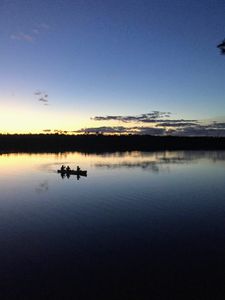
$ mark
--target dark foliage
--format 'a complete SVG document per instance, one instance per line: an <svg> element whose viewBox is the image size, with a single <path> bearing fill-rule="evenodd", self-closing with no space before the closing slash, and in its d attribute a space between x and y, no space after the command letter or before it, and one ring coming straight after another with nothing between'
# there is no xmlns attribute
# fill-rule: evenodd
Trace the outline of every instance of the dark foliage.
<svg viewBox="0 0 225 300"><path fill-rule="evenodd" d="M135 135L108 136L100 135L75 135L43 134L28 134L26 135L0 135L0 152L55 152L74 151L95 152L127 151L140 151L163 150L214 150L225 149L225 137L187 137L165 136Z"/></svg>
<svg viewBox="0 0 225 300"><path fill-rule="evenodd" d="M221 51L221 54L225 55L225 38L222 43L217 46Z"/></svg>

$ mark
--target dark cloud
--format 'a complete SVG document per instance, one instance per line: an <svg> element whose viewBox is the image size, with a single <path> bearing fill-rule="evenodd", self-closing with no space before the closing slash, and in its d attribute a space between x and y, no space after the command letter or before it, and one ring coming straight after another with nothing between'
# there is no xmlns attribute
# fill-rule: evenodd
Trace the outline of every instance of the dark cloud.
<svg viewBox="0 0 225 300"><path fill-rule="evenodd" d="M225 122L217 122L215 121L211 124L207 125L207 128L216 129L225 129Z"/></svg>
<svg viewBox="0 0 225 300"><path fill-rule="evenodd" d="M172 120L170 121L166 120L168 121L158 123L158 124L155 125L158 127L185 127L194 126L198 125L197 121L195 122L190 122L187 120Z"/></svg>
<svg viewBox="0 0 225 300"><path fill-rule="evenodd" d="M41 102L45 105L49 105L48 102L49 102L48 98L48 94L45 92L40 90L36 90L34 93L34 94L37 98L37 100Z"/></svg>
<svg viewBox="0 0 225 300"><path fill-rule="evenodd" d="M181 120L175 120L177 121L172 120L172 122L168 122L156 124L155 123L156 127L142 126L134 126L130 127L120 126L106 126L96 127L84 128L72 132L77 133L85 133L95 134L99 133L104 134L127 134L150 135L160 135L160 136L164 135L185 136L225 136L225 122L213 122L209 124L203 125L198 122L181 122Z"/></svg>
<svg viewBox="0 0 225 300"><path fill-rule="evenodd" d="M126 123L132 122L139 123L160 123L156 125L158 126L157 127L163 126L162 127L170 126L175 128L176 124L180 123L179 127L184 126L188 126L195 125L199 122L196 120L174 119L167 119L171 116L171 112L166 112L154 111L149 113L139 115L131 116L120 116L116 115L112 116L96 116L92 119L96 121L120 121Z"/></svg>
<svg viewBox="0 0 225 300"><path fill-rule="evenodd" d="M67 134L71 132L72 134L72 131L62 130L57 129L53 130L55 134Z"/></svg>
<svg viewBox="0 0 225 300"><path fill-rule="evenodd" d="M98 127L84 128L73 132L80 133L90 133L115 134L135 134L146 135L144 134L153 135L162 135L165 133L165 129L161 128L147 127L141 127L137 126L133 127L115 126L110 127L104 126L100 127Z"/></svg>
<svg viewBox="0 0 225 300"><path fill-rule="evenodd" d="M43 93L42 92L38 90L34 92L34 95L39 96Z"/></svg>
<svg viewBox="0 0 225 300"><path fill-rule="evenodd" d="M48 100L42 97L37 100L43 102L47 103L48 101Z"/></svg>
<svg viewBox="0 0 225 300"><path fill-rule="evenodd" d="M176 128L172 131L169 131L169 133L173 135L186 136L225 136L225 123L221 122L220 123L214 122L210 124L202 125L190 126L182 128Z"/></svg>
<svg viewBox="0 0 225 300"><path fill-rule="evenodd" d="M113 127L101 126L103 127L98 127L84 128L73 132L80 133L127 133L129 130L130 129L122 126L117 126Z"/></svg>
<svg viewBox="0 0 225 300"><path fill-rule="evenodd" d="M99 121L111 121L109 120L117 121L126 122L124 123L131 122L156 122L156 119L161 118L170 117L171 113L170 112L166 112L154 111L149 113L133 116L120 116L116 115L106 116L96 116L92 118L92 120Z"/></svg>
<svg viewBox="0 0 225 300"><path fill-rule="evenodd" d="M133 127L133 130L135 130L134 134L135 133L143 135L164 135L166 132L167 131L163 128L147 127L140 127L136 126L138 127Z"/></svg>

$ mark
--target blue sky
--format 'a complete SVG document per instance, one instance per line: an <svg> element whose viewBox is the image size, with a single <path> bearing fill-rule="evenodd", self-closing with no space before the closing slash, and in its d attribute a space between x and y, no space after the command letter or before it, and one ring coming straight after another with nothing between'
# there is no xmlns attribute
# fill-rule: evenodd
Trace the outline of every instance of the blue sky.
<svg viewBox="0 0 225 300"><path fill-rule="evenodd" d="M108 0L46 1L10 1L2 0L0 4L0 107L0 132L39 132L45 129L77 130L87 127L122 125L118 123L90 120L95 116L117 115L121 116L145 114L155 110L172 113L171 118L222 120L225 115L225 56L220 55L216 45L225 38L225 3L221 0L191 0L183 1L174 0L168 1L164 0L112 1ZM46 101L38 101L46 96Z"/></svg>

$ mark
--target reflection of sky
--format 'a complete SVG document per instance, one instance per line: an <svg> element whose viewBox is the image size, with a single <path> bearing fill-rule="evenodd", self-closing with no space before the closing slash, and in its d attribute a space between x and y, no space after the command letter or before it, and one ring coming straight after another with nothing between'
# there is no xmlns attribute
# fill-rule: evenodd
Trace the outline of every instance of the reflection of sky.
<svg viewBox="0 0 225 300"><path fill-rule="evenodd" d="M1 170L3 174L25 173L37 170L44 172L53 172L63 164L68 165L72 168L76 168L77 164L83 169L103 166L107 167L139 167L137 166L144 167L152 164L167 165L181 164L197 162L200 160L204 160L214 162L221 162L225 161L225 151L177 151L155 152L141 152L135 151L133 152L118 152L112 153L88 154L76 152L72 153L68 152L63 153L29 154L20 154L22 153L14 154L1 154L0 157Z"/></svg>
<svg viewBox="0 0 225 300"><path fill-rule="evenodd" d="M207 168L212 169L217 168L222 170L225 164L225 152L221 151L189 151L171 152L134 152L95 154L88 155L83 153L36 154L6 154L0 155L0 161L1 169L0 174L2 195L5 193L12 196L18 193L20 196L24 193L28 193L33 200L33 191L37 192L36 197L40 197L40 194L47 193L52 194L53 199L55 190L59 190L66 187L70 190L75 182L75 176L71 176L69 180L65 178L64 182L56 171L62 164L67 165L74 169L79 165L83 170L87 170L88 174L87 178L80 177L79 185L86 185L90 188L97 189L101 181L107 186L113 186L111 180L118 185L127 184L135 178L141 185L138 178L142 178L143 182L156 173L160 175L159 180L170 180L166 176L167 173L177 181L180 179L175 175L179 173L188 174L194 170L199 172Z"/></svg>
<svg viewBox="0 0 225 300"><path fill-rule="evenodd" d="M89 275L89 271L97 270L105 263L104 277L115 265L114 274L118 274L118 268L126 271L131 262L135 264L136 272L131 272L132 280L141 281L141 274L148 272L148 268L158 270L160 281L167 269L171 273L185 276L187 268L193 276L200 278L206 273L197 273L190 271L192 266L199 266L199 256L204 260L204 266L215 261L224 263L224 232L225 192L224 188L225 168L225 152L199 152L182 152L122 153L98 155L87 155L79 153L51 154L20 154L0 155L0 229L0 242L1 246L0 259L2 276L20 283L24 280L37 283L42 277L50 285L50 279L54 281L54 290L57 288L54 275L62 280L62 272L66 272L73 281L74 288L74 278L80 278L80 270L85 270L85 280ZM74 177L62 180L56 170L62 163L74 166L79 164L82 169L87 169L88 176L77 181ZM136 165L144 162L164 164L169 167L169 172L146 172ZM117 165L121 167L111 169L95 166L101 164ZM134 164L134 168L127 168L121 164ZM218 270L216 264L212 277ZM96 280L94 275L90 282ZM59 287L63 285L61 280Z"/></svg>

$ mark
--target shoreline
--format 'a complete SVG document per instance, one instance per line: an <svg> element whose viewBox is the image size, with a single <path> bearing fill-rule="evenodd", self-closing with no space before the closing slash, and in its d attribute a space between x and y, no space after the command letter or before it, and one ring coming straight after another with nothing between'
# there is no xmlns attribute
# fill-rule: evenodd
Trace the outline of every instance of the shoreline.
<svg viewBox="0 0 225 300"><path fill-rule="evenodd" d="M100 152L149 151L190 150L225 150L225 137L208 137L160 136L138 135L122 135L118 136L94 135L76 135L42 134L12 134L10 135L0 135L0 153L13 152L56 152L75 151L91 153L96 152Z"/></svg>

